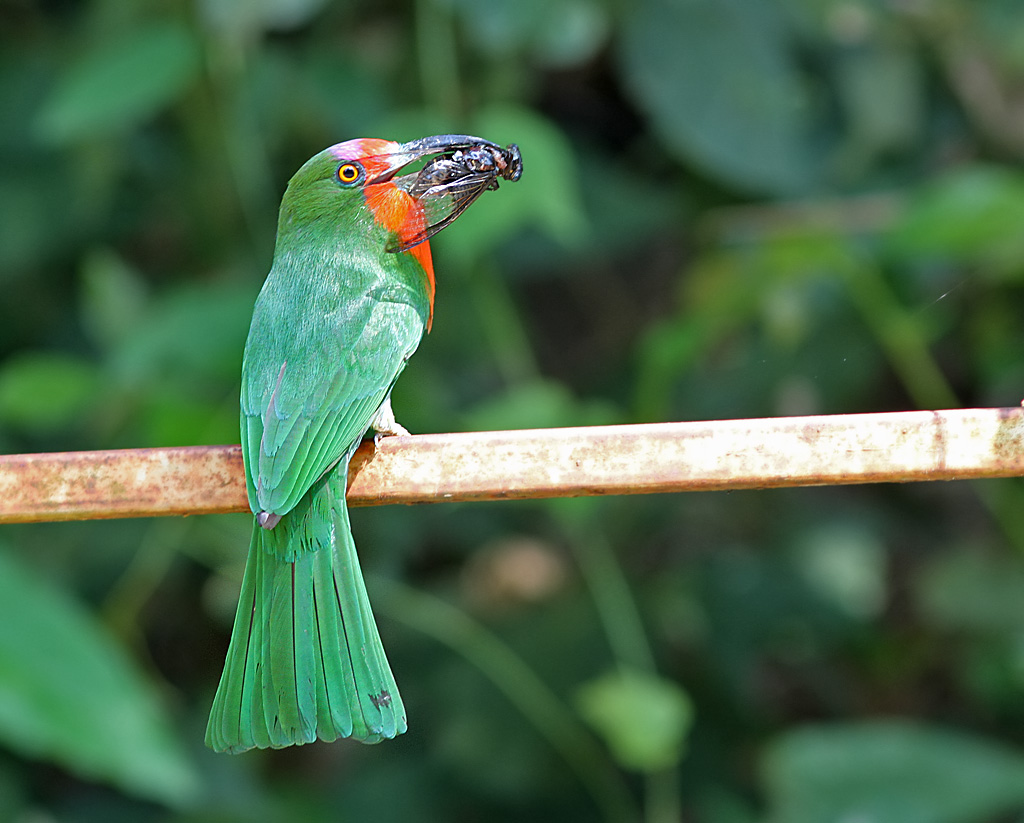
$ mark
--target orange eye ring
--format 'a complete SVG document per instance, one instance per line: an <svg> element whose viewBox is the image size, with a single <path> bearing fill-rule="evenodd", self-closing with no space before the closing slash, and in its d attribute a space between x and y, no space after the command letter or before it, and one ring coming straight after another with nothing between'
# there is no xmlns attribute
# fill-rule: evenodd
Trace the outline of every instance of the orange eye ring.
<svg viewBox="0 0 1024 823"><path fill-rule="evenodd" d="M339 183L345 186L351 186L360 182L364 176L364 171L361 165L351 162L347 162L340 165L336 173L336 177Z"/></svg>

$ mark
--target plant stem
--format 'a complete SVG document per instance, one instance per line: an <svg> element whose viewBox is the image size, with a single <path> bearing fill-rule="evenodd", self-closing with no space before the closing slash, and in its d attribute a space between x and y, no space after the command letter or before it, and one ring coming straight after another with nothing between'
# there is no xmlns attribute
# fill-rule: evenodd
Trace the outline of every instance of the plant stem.
<svg viewBox="0 0 1024 823"><path fill-rule="evenodd" d="M447 602L392 580L374 579L374 603L379 611L449 647L473 665L495 685L563 758L590 794L606 821L638 820L639 816L634 800L620 775L576 716L539 678L529 665L500 639L464 612Z"/></svg>

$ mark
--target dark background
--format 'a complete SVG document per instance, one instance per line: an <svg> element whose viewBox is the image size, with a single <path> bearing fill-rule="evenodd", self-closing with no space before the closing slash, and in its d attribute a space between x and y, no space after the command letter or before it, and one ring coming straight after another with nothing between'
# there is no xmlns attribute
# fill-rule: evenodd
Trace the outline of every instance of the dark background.
<svg viewBox="0 0 1024 823"><path fill-rule="evenodd" d="M7 453L237 442L238 365L253 301L270 263L277 205L288 178L307 157L341 139L467 132L522 146L524 178L487 195L433 244L439 286L434 328L394 391L397 418L415 432L1009 405L1024 398L1024 12L1018 0L420 0L416 3L261 0L34 2L0 1L0 450ZM409 734L372 748L347 742L233 757L209 753L201 743L228 636L251 524L246 516L9 526L0 530L0 819L22 821L630 820L742 823L999 823L1022 820L1024 785L1024 495L1018 480L358 510L352 517L382 635L409 711Z"/></svg>

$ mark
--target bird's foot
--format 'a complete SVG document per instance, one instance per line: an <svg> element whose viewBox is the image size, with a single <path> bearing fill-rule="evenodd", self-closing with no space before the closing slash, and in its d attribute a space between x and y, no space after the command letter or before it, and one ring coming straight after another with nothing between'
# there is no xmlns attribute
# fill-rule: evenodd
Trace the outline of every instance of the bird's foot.
<svg viewBox="0 0 1024 823"><path fill-rule="evenodd" d="M375 433L373 438L375 447L379 446L381 439L388 436L409 436L410 432L397 422L392 408L390 396L388 396L378 410L371 422L371 427Z"/></svg>

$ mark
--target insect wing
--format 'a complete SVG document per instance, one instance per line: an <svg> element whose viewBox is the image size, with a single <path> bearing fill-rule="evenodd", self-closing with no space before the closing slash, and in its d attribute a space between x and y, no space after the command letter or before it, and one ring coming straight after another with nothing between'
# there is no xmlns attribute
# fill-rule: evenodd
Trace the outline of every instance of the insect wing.
<svg viewBox="0 0 1024 823"><path fill-rule="evenodd" d="M424 209L424 228L406 238L388 251L404 252L427 240L457 219L484 191L495 187L495 174L491 171L483 173L470 174L457 179L430 187L417 198Z"/></svg>

